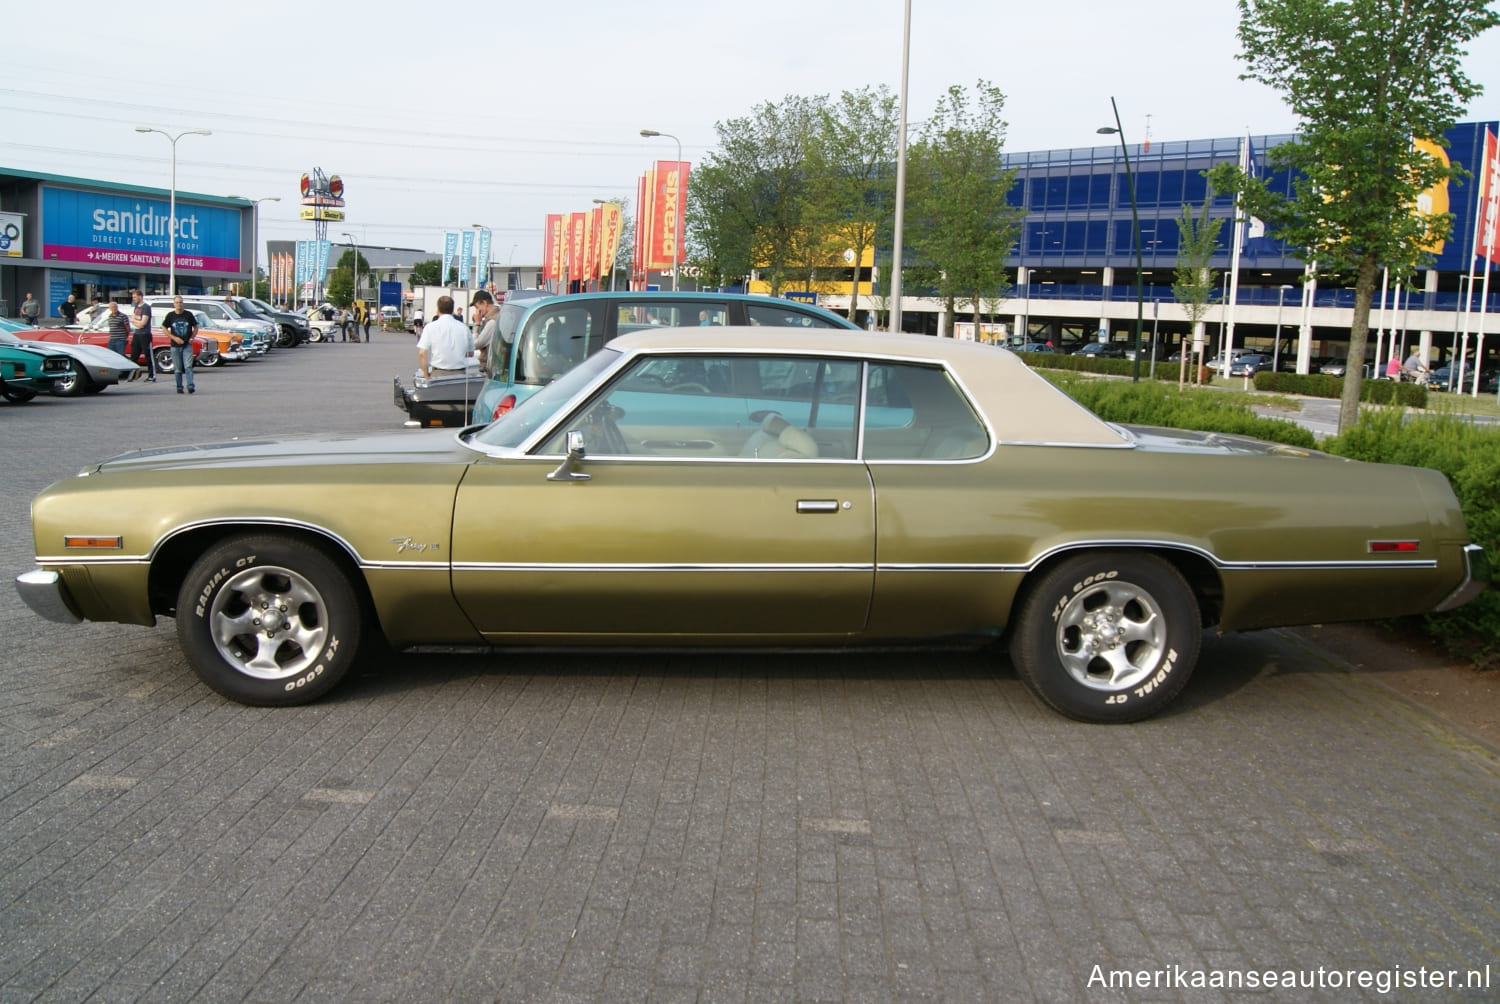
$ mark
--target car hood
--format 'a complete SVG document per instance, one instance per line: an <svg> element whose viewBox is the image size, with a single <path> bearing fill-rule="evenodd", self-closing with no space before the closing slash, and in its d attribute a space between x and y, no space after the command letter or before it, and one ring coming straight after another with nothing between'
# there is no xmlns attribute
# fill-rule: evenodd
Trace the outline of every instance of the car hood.
<svg viewBox="0 0 1500 1004"><path fill-rule="evenodd" d="M454 430L405 430L399 433L370 436L324 434L298 437L239 440L134 451L102 461L92 470L102 473L245 467L289 467L375 464L450 463L465 465L475 460L476 455L456 442Z"/></svg>
<svg viewBox="0 0 1500 1004"><path fill-rule="evenodd" d="M1320 451L1233 434L1131 425L1115 425L1129 438L1136 449L1154 452L1185 452L1297 457L1349 461Z"/></svg>

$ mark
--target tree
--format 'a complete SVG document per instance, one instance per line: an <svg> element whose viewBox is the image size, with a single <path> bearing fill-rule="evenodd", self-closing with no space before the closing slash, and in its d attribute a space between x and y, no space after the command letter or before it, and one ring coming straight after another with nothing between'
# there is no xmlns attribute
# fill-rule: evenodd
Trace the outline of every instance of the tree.
<svg viewBox="0 0 1500 1004"><path fill-rule="evenodd" d="M1004 264L1018 237L1023 211L1007 200L1016 172L1003 166L1003 147L1006 123L1001 117L1005 98L998 88L980 79L976 86L974 104L961 86L951 86L923 128L920 139L908 150L908 197L906 242L910 244L915 272L945 300L950 319L959 305L971 306L977 331L984 298L1003 298L1010 289Z"/></svg>
<svg viewBox="0 0 1500 1004"><path fill-rule="evenodd" d="M1202 328L1211 298L1217 288L1219 271L1209 267L1208 263L1218 248L1218 240L1224 220L1210 218L1209 211L1213 196L1210 190L1198 214L1187 204L1183 205L1178 223L1179 233L1177 260L1172 289L1174 295L1189 318L1194 347L1201 354L1195 364L1195 384L1201 362ZM1188 344L1183 344L1181 353L1182 359L1179 386L1183 385L1189 353Z"/></svg>
<svg viewBox="0 0 1500 1004"><path fill-rule="evenodd" d="M361 298L361 290L370 282L371 272L369 264L363 255L351 248L345 250L339 258L330 274L328 286L328 299L337 306L348 307L357 299ZM348 302L340 302L334 295L334 276L341 276L348 282L339 284L340 289L347 287Z"/></svg>
<svg viewBox="0 0 1500 1004"><path fill-rule="evenodd" d="M803 260L806 240L804 213L808 187L807 155L827 97L788 96L779 104L767 102L754 108L751 116L715 124L722 150L705 157L697 175L706 182L690 244L705 239L708 220L719 226L736 227L749 239L747 264L762 270L770 281L772 295L779 295L789 276L809 265ZM740 248L728 233L711 235L725 253L720 260L721 267L732 263Z"/></svg>
<svg viewBox="0 0 1500 1004"><path fill-rule="evenodd" d="M875 244L882 229L893 213L894 176L899 118L896 98L883 86L843 92L836 104L823 107L809 153L809 189L808 223L823 236L823 258L831 252L842 264L845 249L853 251L853 279L848 319L855 320L860 272L865 250Z"/></svg>
<svg viewBox="0 0 1500 1004"><path fill-rule="evenodd" d="M1283 241L1300 248L1320 272L1354 276L1355 302L1339 421L1340 433L1357 422L1363 361L1377 276L1382 267L1406 281L1451 231L1452 215L1416 213L1418 195L1463 173L1424 150L1418 141L1440 142L1481 88L1459 66L1468 42L1500 21L1491 0L1239 0L1242 79L1255 79L1278 90L1299 119L1298 139L1268 151L1270 164L1295 171L1292 198L1269 191L1264 180L1247 176L1237 165L1218 164L1209 175L1216 190L1237 194L1241 211L1263 218Z"/></svg>
<svg viewBox="0 0 1500 1004"><path fill-rule="evenodd" d="M324 291L327 301L338 307L347 308L353 303L353 280L351 271L347 269L335 269L329 272Z"/></svg>
<svg viewBox="0 0 1500 1004"><path fill-rule="evenodd" d="M752 253L754 237L747 211L748 200L740 189L739 172L711 154L691 175L685 227L688 235L689 262L697 268L699 289L732 284L749 275L755 264Z"/></svg>
<svg viewBox="0 0 1500 1004"><path fill-rule="evenodd" d="M441 285L442 264L440 259L427 259L414 263L407 283L412 287Z"/></svg>

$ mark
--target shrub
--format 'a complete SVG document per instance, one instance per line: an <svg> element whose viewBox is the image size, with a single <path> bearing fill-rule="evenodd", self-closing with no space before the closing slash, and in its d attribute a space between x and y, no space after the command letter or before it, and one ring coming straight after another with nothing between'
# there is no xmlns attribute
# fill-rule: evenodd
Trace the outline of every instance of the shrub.
<svg viewBox="0 0 1500 1004"><path fill-rule="evenodd" d="M1399 411L1366 410L1353 428L1323 444L1324 450L1354 459L1431 468L1445 473L1461 504L1472 541L1484 548L1492 563L1500 552L1500 503L1495 486L1500 485L1500 428L1477 425L1457 413L1444 409L1428 416L1408 417ZM1500 592L1491 587L1462 608L1439 614L1427 614L1418 619L1424 631L1480 667L1500 666Z"/></svg>
<svg viewBox="0 0 1500 1004"><path fill-rule="evenodd" d="M1305 375L1279 372L1263 371L1254 376L1256 390L1270 391L1336 399L1342 396L1345 377L1322 374ZM1393 404L1420 409L1426 408L1428 399L1427 388L1421 385L1380 380L1365 379L1361 385L1361 400L1368 403Z"/></svg>
<svg viewBox="0 0 1500 1004"><path fill-rule="evenodd" d="M1247 406L1219 393L1207 394L1164 384L1085 379L1073 374L1043 374L1081 404L1106 421L1245 435L1311 449L1316 443L1311 432L1291 421L1259 417Z"/></svg>
<svg viewBox="0 0 1500 1004"><path fill-rule="evenodd" d="M1103 358L1056 353L1016 353L1030 368L1091 373L1112 376L1133 376L1135 362L1127 359ZM1175 382L1179 378L1180 364L1166 362L1159 359L1156 365L1155 380ZM1144 358L1141 362L1140 376L1145 379L1150 377L1150 362ZM1214 372L1207 367L1203 367L1200 383L1206 384L1211 381Z"/></svg>

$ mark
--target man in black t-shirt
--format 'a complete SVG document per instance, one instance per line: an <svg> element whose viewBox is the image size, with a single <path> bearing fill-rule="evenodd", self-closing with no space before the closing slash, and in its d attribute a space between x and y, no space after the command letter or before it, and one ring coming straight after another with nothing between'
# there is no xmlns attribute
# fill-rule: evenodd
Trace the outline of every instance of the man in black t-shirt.
<svg viewBox="0 0 1500 1004"><path fill-rule="evenodd" d="M169 340L177 393L184 393L184 373L186 376L186 393L195 394L192 340L197 331L197 322L192 313L184 309L181 295L173 298L173 310L164 316L162 327Z"/></svg>
<svg viewBox="0 0 1500 1004"><path fill-rule="evenodd" d="M78 310L74 295L70 294L58 307L58 315L63 318L65 325L75 325L77 322L77 316Z"/></svg>

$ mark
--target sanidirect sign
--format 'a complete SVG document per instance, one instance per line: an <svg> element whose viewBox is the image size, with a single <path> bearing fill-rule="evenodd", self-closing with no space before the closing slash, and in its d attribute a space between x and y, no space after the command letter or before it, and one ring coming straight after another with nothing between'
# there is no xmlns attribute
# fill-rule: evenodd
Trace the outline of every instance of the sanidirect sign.
<svg viewBox="0 0 1500 1004"><path fill-rule="evenodd" d="M42 193L42 256L49 260L82 263L168 269L172 229L169 201L43 186ZM175 254L178 271L241 272L239 210L199 205L177 200Z"/></svg>

